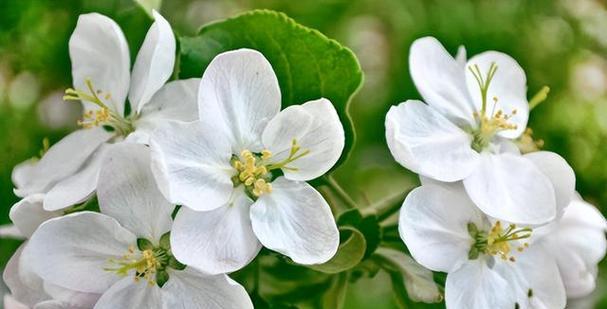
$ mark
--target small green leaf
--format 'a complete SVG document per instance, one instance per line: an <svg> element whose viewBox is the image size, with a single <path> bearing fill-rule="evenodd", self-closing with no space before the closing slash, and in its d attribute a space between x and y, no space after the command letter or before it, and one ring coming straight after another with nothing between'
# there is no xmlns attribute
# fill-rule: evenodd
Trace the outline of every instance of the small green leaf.
<svg viewBox="0 0 607 309"><path fill-rule="evenodd" d="M154 246L151 241L148 240L143 238L138 238L137 241L137 245L139 250L143 251L144 250L150 250L154 249Z"/></svg>
<svg viewBox="0 0 607 309"><path fill-rule="evenodd" d="M161 248L166 250L169 251L171 250L170 239L170 231L162 235L159 241L159 245Z"/></svg>
<svg viewBox="0 0 607 309"><path fill-rule="evenodd" d="M346 271L334 276L330 287L324 295L322 300L323 308L341 309L344 308L345 299L349 281L348 282L349 275Z"/></svg>
<svg viewBox="0 0 607 309"><path fill-rule="evenodd" d="M168 263L168 267L178 270L182 270L186 268L186 265L178 261L175 257L171 256L169 259Z"/></svg>
<svg viewBox="0 0 607 309"><path fill-rule="evenodd" d="M390 273L397 299L403 295L399 289L403 283L409 299L419 302L433 303L442 301L443 296L433 278L433 273L416 262L409 255L397 250L389 248L379 248L373 257L378 260L382 267Z"/></svg>
<svg viewBox="0 0 607 309"><path fill-rule="evenodd" d="M364 258L371 256L378 246L381 240L382 235L382 231L376 216L375 214L370 213L363 216L359 209L350 209L340 214L337 220L338 226L349 226L355 228L364 235L366 242L366 249Z"/></svg>
<svg viewBox="0 0 607 309"><path fill-rule="evenodd" d="M363 259L366 248L366 242L364 236L359 231L354 228L348 227L344 227L340 229L340 237L342 241L335 256L327 262L319 265L313 265L309 268L326 273L339 273L354 267Z"/></svg>
<svg viewBox="0 0 607 309"><path fill-rule="evenodd" d="M328 38L320 32L303 26L281 13L265 10L255 10L236 17L204 26L197 36L180 38L179 78L199 77L214 57L223 52L243 48L250 48L261 52L270 62L277 76L281 91L283 108L295 104L300 104L323 97L329 99L335 106L345 130L346 144L340 160L336 166L347 158L355 139L353 127L349 113L349 102L362 83L363 77L358 60L352 52L337 42Z"/></svg>
<svg viewBox="0 0 607 309"><path fill-rule="evenodd" d="M158 270L156 274L156 282L159 287L163 287L164 284L169 280L169 276L166 270L162 269L164 270Z"/></svg>

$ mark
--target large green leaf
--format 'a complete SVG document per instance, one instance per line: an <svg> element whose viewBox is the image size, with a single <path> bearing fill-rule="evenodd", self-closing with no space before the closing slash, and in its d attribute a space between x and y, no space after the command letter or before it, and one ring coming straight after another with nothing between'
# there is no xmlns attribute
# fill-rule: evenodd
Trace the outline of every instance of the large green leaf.
<svg viewBox="0 0 607 309"><path fill-rule="evenodd" d="M200 77L212 59L221 52L242 48L250 48L260 51L268 59L277 75L282 94L282 107L299 104L322 97L328 98L336 107L346 134L346 144L344 152L338 164L345 160L354 142L354 131L348 110L350 100L362 83L363 78L361 69L357 59L351 51L317 31L298 24L292 19L281 13L265 10L255 10L236 17L204 26L196 36L180 38L179 78Z"/></svg>

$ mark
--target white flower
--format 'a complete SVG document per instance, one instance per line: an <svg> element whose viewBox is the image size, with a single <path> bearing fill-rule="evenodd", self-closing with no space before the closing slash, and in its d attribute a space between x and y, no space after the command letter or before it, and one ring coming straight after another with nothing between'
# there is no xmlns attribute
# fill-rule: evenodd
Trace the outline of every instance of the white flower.
<svg viewBox="0 0 607 309"><path fill-rule="evenodd" d="M219 54L209 65L202 78L199 91L199 122L186 124L172 122L154 132L151 141L154 174L161 190L171 202L185 206L177 215L171 237L175 256L182 262L212 273L230 272L241 268L253 259L263 245L288 256L299 264L314 264L326 262L334 255L339 244L339 234L328 204L314 188L305 182L323 175L336 163L344 147L344 132L335 109L327 99L314 100L303 104L290 106L281 111L281 95L277 79L269 62L257 51L243 49Z"/></svg>
<svg viewBox="0 0 607 309"><path fill-rule="evenodd" d="M99 298L100 294L85 293L74 291L45 282L38 276L30 272L27 266L20 263L20 260L23 249L27 244L27 241L16 251L7 264L3 274L3 280L6 284L11 292L10 296L6 295L4 301L6 309L26 309L30 308L43 309L83 309L92 308L95 303Z"/></svg>
<svg viewBox="0 0 607 309"><path fill-rule="evenodd" d="M598 269L598 264L605 256L607 248L607 240L605 236L607 229L607 222L598 209L582 200L579 196L576 196L566 209L560 219L549 225L539 228L538 232L544 235L541 241L547 248L555 256L568 298L578 298L586 296L595 289Z"/></svg>
<svg viewBox="0 0 607 309"><path fill-rule="evenodd" d="M103 161L104 167L100 174L98 196L101 213L81 212L46 221L34 233L25 248L20 262L46 282L60 287L85 293L102 294L94 308L252 308L251 301L243 288L225 275L211 276L205 275L176 261L171 252L168 234L172 221L171 216L174 206L167 202L157 188L150 169L149 149L143 145L123 143L111 147Z"/></svg>
<svg viewBox="0 0 607 309"><path fill-rule="evenodd" d="M112 143L127 140L147 143L149 134L159 122L169 119L191 121L196 119L196 96L199 79L176 81L164 85L172 73L175 59L175 41L170 25L160 14L154 13L155 21L148 32L130 73L130 56L125 37L116 23L107 17L96 13L80 15L75 31L69 41L74 88L66 91L65 100L81 100L85 108L84 117L80 123L84 129L73 132L51 147L39 161L29 160L16 167L13 172L13 181L16 187L15 192L18 196L23 197L34 194L45 193L44 208L49 211L62 209L84 201L93 194L97 185L97 179L106 143ZM132 112L125 116L127 92Z"/></svg>
<svg viewBox="0 0 607 309"><path fill-rule="evenodd" d="M533 242L534 232L531 227L522 227L489 218L480 211L469 198L461 185L442 185L437 182L416 188L407 196L400 214L399 229L401 236L415 259L424 266L434 271L448 272L445 289L445 299L447 308L564 308L566 300L565 292L554 257L541 246L536 246Z"/></svg>
<svg viewBox="0 0 607 309"><path fill-rule="evenodd" d="M533 163L521 156L511 140L519 137L526 128L529 110L526 94L526 78L524 72L515 60L503 53L491 51L480 54L472 58L464 66L462 51L456 62L436 39L427 37L415 41L411 47L410 62L410 71L418 90L426 102L411 100L391 108L386 117L386 138L392 154L397 161L408 169L427 177L446 182L462 181L471 199L487 214L507 221L528 224L542 224L554 219L556 215L554 191L549 181Z"/></svg>

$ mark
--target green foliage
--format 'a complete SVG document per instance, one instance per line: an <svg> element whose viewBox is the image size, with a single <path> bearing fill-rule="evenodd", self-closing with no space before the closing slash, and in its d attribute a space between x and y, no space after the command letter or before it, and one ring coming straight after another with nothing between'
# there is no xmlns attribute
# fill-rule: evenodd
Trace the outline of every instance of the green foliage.
<svg viewBox="0 0 607 309"><path fill-rule="evenodd" d="M339 215L336 223L340 226L349 226L355 228L364 235L366 242L366 248L364 258L368 257L378 248L382 235L382 231L379 225L377 218L374 214L366 214L364 217L359 209L351 209Z"/></svg>
<svg viewBox="0 0 607 309"><path fill-rule="evenodd" d="M318 265L313 265L309 268L326 273L333 274L339 273L350 269L356 266L363 259L367 247L366 244L365 237L357 229L349 227L340 228L340 233L341 243L335 256L325 263Z"/></svg>
<svg viewBox="0 0 607 309"><path fill-rule="evenodd" d="M329 99L336 108L346 133L346 147L339 162L344 162L353 145L355 137L349 110L350 100L362 83L362 72L358 61L352 52L337 42L329 39L320 32L303 26L281 13L264 10L256 10L236 17L204 26L196 36L180 38L179 78L199 77L214 57L222 52L242 48L251 48L259 51L268 59L276 73L281 90L283 108L290 105L299 104L323 97Z"/></svg>

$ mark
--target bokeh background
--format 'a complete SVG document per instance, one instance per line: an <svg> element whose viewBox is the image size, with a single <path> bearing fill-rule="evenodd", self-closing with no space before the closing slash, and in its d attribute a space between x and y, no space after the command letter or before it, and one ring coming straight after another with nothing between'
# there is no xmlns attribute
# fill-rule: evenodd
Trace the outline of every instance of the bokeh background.
<svg viewBox="0 0 607 309"><path fill-rule="evenodd" d="M352 49L359 59L365 74L365 83L350 105L358 139L349 161L336 171L336 177L361 205L416 185L418 181L414 175L394 163L386 147L384 135L384 117L390 106L406 100L420 98L408 73L408 49L414 39L427 35L435 36L454 54L459 45L465 45L470 56L485 50L499 50L512 55L526 70L530 96L547 84L551 89L548 99L532 112L530 122L535 137L544 141L544 148L559 153L569 161L577 174L577 191L606 214L607 208L607 142L607 6L604 1L588 0L480 0L335 0L313 1L247 0L164 0L160 10L179 35L192 35L203 24L256 8L264 8L282 11L302 24L317 29ZM71 83L67 42L79 14L94 11L108 15L119 23L127 35L133 58L150 24L149 18L131 0L0 0L0 224L9 223L8 212L17 199L12 192L11 171L14 165L39 153L46 137L53 143L74 128L80 114L79 105L62 101L62 93ZM388 277L380 272L374 280L362 279L350 287L346 308L395 308ZM572 303L571 308L607 308L607 263L602 263L597 292L586 299ZM0 269L20 242L15 240L0 239Z"/></svg>

